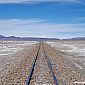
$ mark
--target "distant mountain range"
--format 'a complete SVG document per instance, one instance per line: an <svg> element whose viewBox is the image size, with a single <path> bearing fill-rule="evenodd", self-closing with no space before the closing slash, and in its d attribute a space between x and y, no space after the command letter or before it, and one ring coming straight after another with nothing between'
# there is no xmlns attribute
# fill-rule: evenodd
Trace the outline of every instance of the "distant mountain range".
<svg viewBox="0 0 85 85"><path fill-rule="evenodd" d="M59 40L61 39L53 38L41 38L29 37L19 37L11 36L7 37L0 35L0 40L9 40L7 41L12 40L20 40L24 41L22 40L27 41L52 41ZM74 38L62 39L63 40L85 40L85 37L76 37Z"/></svg>
<svg viewBox="0 0 85 85"><path fill-rule="evenodd" d="M75 38L63 39L64 40L85 40L85 37L75 37Z"/></svg>
<svg viewBox="0 0 85 85"><path fill-rule="evenodd" d="M7 37L0 35L0 40L19 40L32 41L51 41L58 40L60 39L52 38L41 38L29 37L19 37L11 36Z"/></svg>

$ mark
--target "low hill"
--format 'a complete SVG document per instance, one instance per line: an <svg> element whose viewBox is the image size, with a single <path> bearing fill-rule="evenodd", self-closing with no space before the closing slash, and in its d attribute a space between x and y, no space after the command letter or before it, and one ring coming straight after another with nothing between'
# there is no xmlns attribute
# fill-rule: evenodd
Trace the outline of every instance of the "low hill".
<svg viewBox="0 0 85 85"><path fill-rule="evenodd" d="M58 40L60 39L52 38L41 38L29 37L19 37L11 36L7 37L0 35L0 40L19 40L32 41L51 41Z"/></svg>
<svg viewBox="0 0 85 85"><path fill-rule="evenodd" d="M75 38L63 39L64 40L85 40L85 37L75 37Z"/></svg>

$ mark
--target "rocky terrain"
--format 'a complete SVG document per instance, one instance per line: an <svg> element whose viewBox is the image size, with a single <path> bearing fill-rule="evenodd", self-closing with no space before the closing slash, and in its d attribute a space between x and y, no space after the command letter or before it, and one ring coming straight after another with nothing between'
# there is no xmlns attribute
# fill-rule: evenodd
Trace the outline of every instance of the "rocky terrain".
<svg viewBox="0 0 85 85"><path fill-rule="evenodd" d="M47 42L51 47L52 45L53 50L52 51L53 51L57 54L56 55L51 53L54 53L52 52L51 51L49 56L51 55L53 64L55 66L54 70L55 68L55 74L60 66L61 68L58 72L56 76L62 77L60 81L66 82L66 85L84 85L85 83L85 41L57 41L55 42ZM60 72L61 76L59 74Z"/></svg>
<svg viewBox="0 0 85 85"><path fill-rule="evenodd" d="M13 41L2 41L4 42L0 42L1 45L0 46L1 50L0 51L1 56L0 54L0 85L17 85L15 84L21 85L25 85L26 82L25 82L28 75L25 74L29 74L30 69L32 64L33 59L36 53L34 49L35 48L36 50L36 45L31 45L36 43L38 42L29 42L15 41L17 42ZM33 54L32 52L33 50Z"/></svg>
<svg viewBox="0 0 85 85"><path fill-rule="evenodd" d="M54 79L52 72L51 72L49 67L48 60L50 61L52 69L58 83L58 85L85 85L85 51L84 52L85 46L85 41L62 41L58 40L60 41L48 42L43 43L42 41L41 47L40 45L41 44L37 42L19 41L8 41L0 42L0 49L3 49L1 50L0 51L0 85L26 85L26 82L30 73L31 69L33 65L34 60L36 59L35 67L34 68L30 83L30 85L56 85ZM39 53L37 54L37 53L39 49ZM39 45L40 46L40 50L39 47ZM36 58L37 55L37 59Z"/></svg>

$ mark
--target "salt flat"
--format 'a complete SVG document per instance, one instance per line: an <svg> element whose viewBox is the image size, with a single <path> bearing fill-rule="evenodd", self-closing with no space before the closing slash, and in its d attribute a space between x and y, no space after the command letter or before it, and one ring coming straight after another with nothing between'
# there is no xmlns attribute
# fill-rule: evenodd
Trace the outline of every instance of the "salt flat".
<svg viewBox="0 0 85 85"><path fill-rule="evenodd" d="M71 53L75 53L82 56L85 56L85 41L58 41L54 42L45 42L47 43L53 47L57 47L57 49L65 52Z"/></svg>
<svg viewBox="0 0 85 85"><path fill-rule="evenodd" d="M36 42L30 41L1 41L0 44L0 56L6 56L10 54L13 54L23 49L25 46L29 46L35 43Z"/></svg>
<svg viewBox="0 0 85 85"><path fill-rule="evenodd" d="M75 66L81 69L83 68L84 71L85 67L85 41L67 41L61 40L61 41L47 42L45 43L47 43L53 47L57 50L58 50L67 54L68 55L67 59L68 57L69 61L72 61L70 62L74 63Z"/></svg>

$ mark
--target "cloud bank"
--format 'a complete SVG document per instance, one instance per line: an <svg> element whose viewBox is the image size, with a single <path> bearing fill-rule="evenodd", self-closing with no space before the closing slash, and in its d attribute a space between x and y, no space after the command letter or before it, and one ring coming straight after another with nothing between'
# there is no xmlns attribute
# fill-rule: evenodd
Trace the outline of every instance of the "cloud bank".
<svg viewBox="0 0 85 85"><path fill-rule="evenodd" d="M11 19L9 20L0 20L0 34L7 36L13 35L17 36L26 37L24 36L39 37L49 37L64 38L72 37L81 36L85 36L85 23L81 24L77 23L79 24L64 24L50 23L40 19ZM83 32L84 34L81 33Z"/></svg>
<svg viewBox="0 0 85 85"><path fill-rule="evenodd" d="M74 3L81 3L81 0L0 0L0 3L31 3L44 2L58 2L63 3L61 2Z"/></svg>

